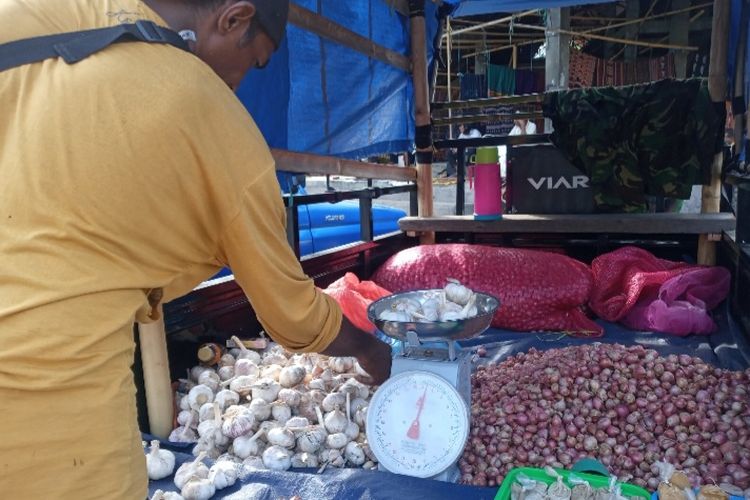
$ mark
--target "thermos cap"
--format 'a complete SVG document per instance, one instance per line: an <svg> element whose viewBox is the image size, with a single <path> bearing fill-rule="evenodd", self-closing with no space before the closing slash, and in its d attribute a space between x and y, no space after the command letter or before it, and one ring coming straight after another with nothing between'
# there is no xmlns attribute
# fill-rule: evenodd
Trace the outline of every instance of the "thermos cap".
<svg viewBox="0 0 750 500"><path fill-rule="evenodd" d="M477 148L476 153L476 164L498 164L498 151L497 147L492 147L481 147Z"/></svg>

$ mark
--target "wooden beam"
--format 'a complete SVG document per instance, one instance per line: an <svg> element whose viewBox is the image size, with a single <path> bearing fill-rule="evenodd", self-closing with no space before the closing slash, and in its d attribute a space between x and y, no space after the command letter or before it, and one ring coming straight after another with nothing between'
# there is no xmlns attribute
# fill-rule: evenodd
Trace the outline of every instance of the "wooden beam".
<svg viewBox="0 0 750 500"><path fill-rule="evenodd" d="M272 154L276 162L276 168L280 170L299 173L326 175L338 175L365 178L380 179L412 182L416 182L417 178L416 169L393 165L369 163L306 153L300 153L277 149L273 149Z"/></svg>
<svg viewBox="0 0 750 500"><path fill-rule="evenodd" d="M377 44L366 38L316 13L291 2L289 8L289 22L300 28L340 44L365 55L370 58L378 60L409 73L411 69L409 60L406 56Z"/></svg>
<svg viewBox="0 0 750 500"><path fill-rule="evenodd" d="M557 32L573 36L603 40L628 45L633 45L656 48L663 48L675 50L697 51L699 47L693 46L686 46L646 42L635 40L629 40L590 33L578 32L562 29L558 29ZM541 31L545 31L546 27L516 23L514 26Z"/></svg>
<svg viewBox="0 0 750 500"><path fill-rule="evenodd" d="M433 124L437 126L460 123L479 123L489 121L510 121L518 119L535 120L545 118L540 110L539 112L525 113L508 113L486 114L476 114L460 116L455 116L444 118L433 118Z"/></svg>
<svg viewBox="0 0 750 500"><path fill-rule="evenodd" d="M468 100L462 100L450 102L437 102L432 104L433 109L437 110L442 109L447 109L476 108L487 107L499 105L524 104L529 104L542 103L544 100L544 94L526 94L528 95L506 96Z"/></svg>
<svg viewBox="0 0 750 500"><path fill-rule="evenodd" d="M570 233L631 234L699 234L710 233L714 234L735 229L736 219L731 213L702 214L647 213L649 214L553 214L545 215L523 214L506 214L498 221L477 221L471 216L444 216L428 218L406 217L399 220L399 226L404 231L426 231L464 233Z"/></svg>
<svg viewBox="0 0 750 500"><path fill-rule="evenodd" d="M713 24L712 28L708 83L708 88L713 102L723 104L726 98L727 88L726 74L728 51L728 39L731 8L731 3L725 0L715 0L713 10ZM720 152L715 155L711 170L711 184L702 186L702 199L701 212L705 214L719 213L721 196L721 173L724 153ZM716 243L710 240L707 235L700 235L697 258L699 264L714 265L716 261ZM721 124L722 130L725 124Z"/></svg>

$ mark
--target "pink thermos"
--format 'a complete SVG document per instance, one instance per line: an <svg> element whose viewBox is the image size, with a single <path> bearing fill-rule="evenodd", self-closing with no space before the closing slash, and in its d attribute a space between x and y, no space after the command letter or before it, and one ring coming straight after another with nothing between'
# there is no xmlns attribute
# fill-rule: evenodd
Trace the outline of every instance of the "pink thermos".
<svg viewBox="0 0 750 500"><path fill-rule="evenodd" d="M483 147L477 149L475 157L476 161L472 169L474 174L470 174L470 180L473 176L474 192L474 220L496 220L502 218L502 198L501 193L502 187L497 147Z"/></svg>

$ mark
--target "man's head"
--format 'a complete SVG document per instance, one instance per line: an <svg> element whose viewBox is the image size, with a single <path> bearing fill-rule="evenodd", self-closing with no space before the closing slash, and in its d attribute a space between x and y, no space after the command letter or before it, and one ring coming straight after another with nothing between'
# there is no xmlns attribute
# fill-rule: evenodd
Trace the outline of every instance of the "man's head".
<svg viewBox="0 0 750 500"><path fill-rule="evenodd" d="M167 19L173 29L180 30L188 29L194 31L196 40L191 43L193 52L209 65L233 89L237 87L244 76L251 68L262 68L267 64L272 54L279 46L284 36L290 0L151 0L158 12L160 6L175 14L172 20ZM185 12L176 13L176 3L184 9L186 6L192 15L184 16ZM180 18L175 22L175 17Z"/></svg>

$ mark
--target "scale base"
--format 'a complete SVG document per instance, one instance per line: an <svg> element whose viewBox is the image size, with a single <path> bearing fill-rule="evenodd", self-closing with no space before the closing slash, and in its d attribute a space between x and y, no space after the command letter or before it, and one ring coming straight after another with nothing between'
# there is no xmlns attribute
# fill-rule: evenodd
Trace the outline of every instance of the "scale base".
<svg viewBox="0 0 750 500"><path fill-rule="evenodd" d="M460 473L458 468L456 465L452 465L438 475L427 478L433 480L446 482L457 483L460 478ZM378 464L378 471L392 472L385 469L382 465Z"/></svg>

